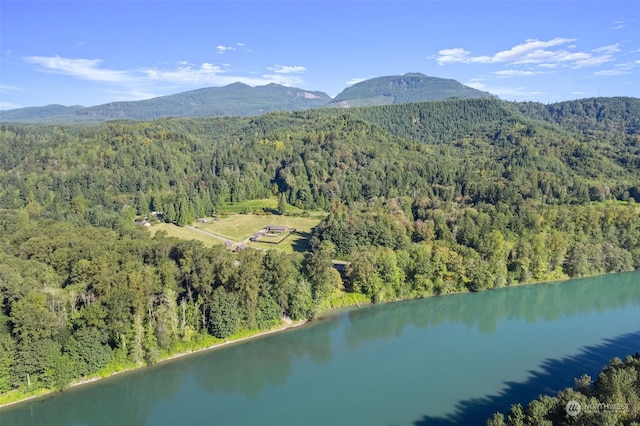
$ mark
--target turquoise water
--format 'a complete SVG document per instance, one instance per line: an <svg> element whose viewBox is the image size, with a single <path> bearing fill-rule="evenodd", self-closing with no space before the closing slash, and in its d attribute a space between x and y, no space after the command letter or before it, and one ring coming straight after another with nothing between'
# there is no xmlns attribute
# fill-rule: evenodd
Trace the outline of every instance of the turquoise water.
<svg viewBox="0 0 640 426"><path fill-rule="evenodd" d="M587 372L594 376L613 357L640 352L640 272L529 286L400 302L346 311L297 329L192 355L0 410L0 425L184 425L201 424L224 425L429 425L482 424L494 411L506 411L513 402L527 402L543 392L553 392L573 384L573 379Z"/></svg>

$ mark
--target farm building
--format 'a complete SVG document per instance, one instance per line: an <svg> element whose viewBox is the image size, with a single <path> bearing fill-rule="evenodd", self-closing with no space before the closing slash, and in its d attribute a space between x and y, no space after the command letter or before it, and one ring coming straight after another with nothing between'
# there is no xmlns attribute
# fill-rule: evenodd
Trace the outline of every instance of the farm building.
<svg viewBox="0 0 640 426"><path fill-rule="evenodd" d="M281 233L289 231L287 226L272 225L268 225L267 227L267 231L270 233Z"/></svg>

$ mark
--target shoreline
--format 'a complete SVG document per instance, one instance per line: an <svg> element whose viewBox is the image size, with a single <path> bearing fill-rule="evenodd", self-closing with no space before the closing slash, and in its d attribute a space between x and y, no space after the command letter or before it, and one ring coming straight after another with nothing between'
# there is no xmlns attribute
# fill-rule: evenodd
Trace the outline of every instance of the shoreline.
<svg viewBox="0 0 640 426"><path fill-rule="evenodd" d="M65 389L72 388L95 382L125 373L139 370L151 366L153 366L168 362L196 353L217 349L233 344L244 342L268 335L283 332L292 329L300 327L310 322L306 319L295 322L288 320L284 320L284 324L272 329L261 331L257 333L242 337L213 344L204 348L194 349L176 353L161 359L151 365L143 365L120 370L103 377L91 377L70 383ZM0 405L0 409L46 396L56 392L64 392L56 389L43 389L42 392Z"/></svg>
<svg viewBox="0 0 640 426"><path fill-rule="evenodd" d="M412 298L406 298L387 300L376 303L355 303L329 308L319 314L315 320L302 320L297 322L293 322L289 319L285 319L283 324L275 328L258 332L258 333L231 340L227 340L207 346L203 348L188 350L183 352L179 352L162 359L151 365L144 365L127 368L112 373L103 377L93 377L70 383L67 388L75 387L95 382L121 374L136 371L148 367L157 365L200 352L211 350L218 349L231 344L239 343L271 334L287 331L287 330L300 327L310 322L326 319L333 315L345 310L349 310L354 308L361 309L381 304L395 303L412 300L440 297L451 295L470 294L487 291L525 286L552 284L607 275L607 273L603 273L582 277L571 277L540 281L534 281L512 285L508 285L498 288L490 288L477 291L459 291L441 294L434 294ZM55 392L63 392L56 389L48 389L34 395L0 405L0 411L4 408L48 395Z"/></svg>

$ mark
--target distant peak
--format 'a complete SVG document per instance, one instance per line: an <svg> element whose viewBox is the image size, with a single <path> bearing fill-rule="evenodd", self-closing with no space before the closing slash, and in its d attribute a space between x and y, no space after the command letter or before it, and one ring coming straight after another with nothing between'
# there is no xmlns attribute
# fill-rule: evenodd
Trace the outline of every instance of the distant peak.
<svg viewBox="0 0 640 426"><path fill-rule="evenodd" d="M234 82L236 83L232 83L225 87L250 87L250 86L244 83L240 82Z"/></svg>
<svg viewBox="0 0 640 426"><path fill-rule="evenodd" d="M441 100L453 98L474 98L493 97L489 94L466 86L454 80L428 76L421 73L414 72L405 74L373 78L357 83L345 89L334 98L329 105L351 106L370 106Z"/></svg>

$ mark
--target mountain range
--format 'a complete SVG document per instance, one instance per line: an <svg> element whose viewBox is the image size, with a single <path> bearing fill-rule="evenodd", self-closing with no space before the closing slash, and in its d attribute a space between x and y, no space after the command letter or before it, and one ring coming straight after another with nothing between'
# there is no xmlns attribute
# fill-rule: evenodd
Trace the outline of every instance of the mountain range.
<svg viewBox="0 0 640 426"><path fill-rule="evenodd" d="M122 119L141 120L150 120L162 117L239 116L253 116L275 111L289 111L311 109L323 107L341 108L398 104L459 98L491 98L495 95L468 87L454 80L427 76L419 73L409 73L404 75L379 77L356 83L333 98L323 92L307 90L275 84L253 87L240 83L235 83L222 87L204 88L146 100L114 102L90 107L53 105L0 111L0 121L11 122L97 122Z"/></svg>

